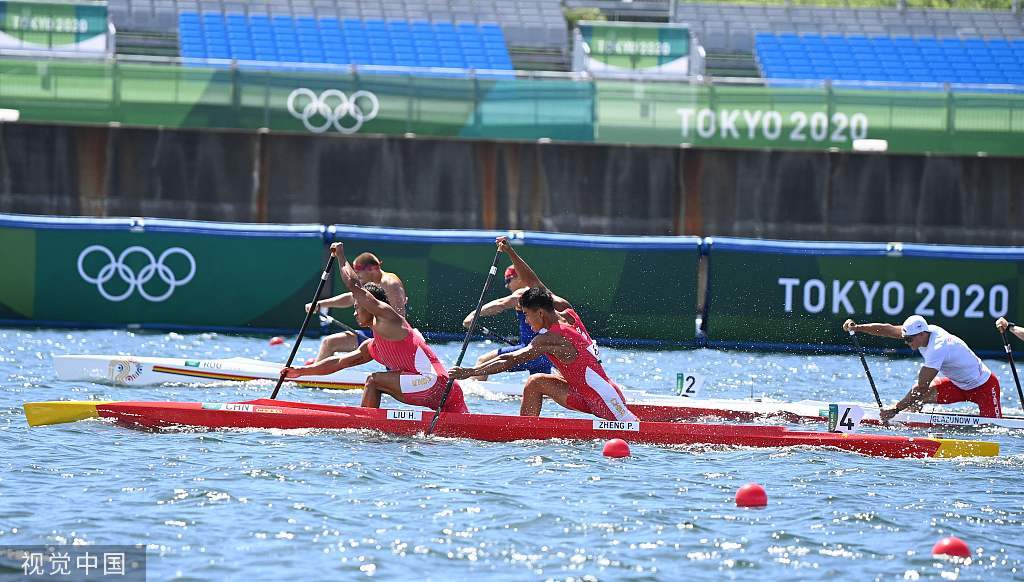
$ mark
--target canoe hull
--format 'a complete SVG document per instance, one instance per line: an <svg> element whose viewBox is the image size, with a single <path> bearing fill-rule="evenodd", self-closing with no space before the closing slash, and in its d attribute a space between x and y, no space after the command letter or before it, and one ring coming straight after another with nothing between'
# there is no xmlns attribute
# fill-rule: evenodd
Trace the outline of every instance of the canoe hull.
<svg viewBox="0 0 1024 582"><path fill-rule="evenodd" d="M62 355L53 358L55 368L61 380L102 382L122 386L146 386L170 383L209 383L230 381L277 380L281 368L279 364L244 358L212 359L191 359L98 355ZM631 408L641 420L656 422L687 421L707 419L753 422L770 420L791 423L822 423L827 421L828 402L819 401L784 402L771 400L698 399L634 390L625 390ZM994 427L1024 429L1024 418L991 419L974 415L937 413L903 413L894 420L906 427L956 429ZM369 371L355 369L342 371L326 376L307 376L296 379L295 383L302 387L350 390L362 389ZM483 382L465 381L463 387L468 393L500 398L522 396L522 382ZM877 408L866 404L863 424L880 425Z"/></svg>
<svg viewBox="0 0 1024 582"><path fill-rule="evenodd" d="M582 440L621 438L629 442L662 445L710 445L764 447L783 447L796 446L831 447L867 455L885 457L990 456L998 454L998 444L971 441L864 434L842 435L833 433L794 431L778 426L637 422L628 423L584 419L448 413L441 415L435 432L437 436L496 442L557 439ZM234 428L269 429L366 429L399 436L413 436L425 433L432 417L432 411L403 409L396 410L324 405L262 399L236 403L123 402L97 404L97 415L134 428L161 429L172 427L192 427L212 430Z"/></svg>

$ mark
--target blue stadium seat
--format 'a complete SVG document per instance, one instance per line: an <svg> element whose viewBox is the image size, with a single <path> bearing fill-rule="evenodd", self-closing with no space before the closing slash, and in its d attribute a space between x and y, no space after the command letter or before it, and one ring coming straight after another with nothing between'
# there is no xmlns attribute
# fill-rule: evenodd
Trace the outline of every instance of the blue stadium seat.
<svg viewBox="0 0 1024 582"><path fill-rule="evenodd" d="M754 51L764 76L770 79L833 79L848 81L883 81L899 84L914 82L939 84L948 82L974 84L1007 82L1024 76L1024 40L1018 41L897 36L889 37L850 35L779 34L757 33Z"/></svg>
<svg viewBox="0 0 1024 582"><path fill-rule="evenodd" d="M325 17L274 15L210 12L182 12L179 16L179 39L181 56L195 60L186 64L201 64L204 58L261 62L241 65L263 69L290 69L294 63L319 64L365 64L408 67L434 67L512 70L512 65L502 28L493 22L484 24L395 20L367 19ZM797 44L793 60L811 71L810 63L813 59L823 66L832 64L827 58L816 55L811 60ZM808 44L822 46L822 39L812 39ZM444 76L465 76L447 72Z"/></svg>

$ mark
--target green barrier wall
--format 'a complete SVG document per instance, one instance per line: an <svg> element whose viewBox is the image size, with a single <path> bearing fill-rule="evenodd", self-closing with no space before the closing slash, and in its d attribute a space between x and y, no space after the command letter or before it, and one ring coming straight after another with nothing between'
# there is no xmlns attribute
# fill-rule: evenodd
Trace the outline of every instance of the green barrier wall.
<svg viewBox="0 0 1024 582"><path fill-rule="evenodd" d="M5 275L0 282L0 319L75 325L137 324L162 328L184 327L244 329L296 329L301 321L302 305L309 299L323 265L323 238L320 226L216 225L182 221L117 219L113 220L32 218L14 219L8 216L0 220L0 244L5 250L0 265Z"/></svg>
<svg viewBox="0 0 1024 582"><path fill-rule="evenodd" d="M343 240L349 258L370 250L406 282L411 322L425 332L461 338L461 320L475 305L495 252L494 237L512 233L517 248L551 289L574 303L593 335L608 343L690 346L706 342L713 346L834 351L850 349L850 338L840 330L845 319L899 323L914 312L960 336L980 353L1001 353L1001 344L992 322L1001 315L1016 321L1024 311L1020 295L1024 249L886 244L792 242L735 239L680 237L591 236L520 232L402 230L347 226L236 225L150 219L81 219L0 215L0 271L0 320L7 323L82 326L139 325L167 329L297 330L324 264L326 243ZM694 326L698 289L697 265L702 252L709 256L703 335L698 338ZM486 319L486 326L512 337L518 332L512 313ZM503 256L487 301L506 293L501 275L510 262ZM901 349L899 342L863 337L869 348ZM335 317L352 324L351 310L336 310ZM334 292L344 288L335 276Z"/></svg>
<svg viewBox="0 0 1024 582"><path fill-rule="evenodd" d="M334 134L368 133L527 139L547 138L561 140L593 141L591 84L563 79L473 79L352 74L348 69L289 73L141 64L52 61L34 62L0 60L0 101L3 107L20 109L22 120L73 123L105 123L113 121L128 125L204 128L270 129L277 131Z"/></svg>
<svg viewBox="0 0 1024 582"><path fill-rule="evenodd" d="M706 331L710 345L779 348L817 348L828 351L850 347L851 340L840 327L847 317L859 322L886 322L900 325L905 318L915 313L961 337L975 350L991 354L1002 352L1002 342L994 327L994 320L1001 315L1013 320L1024 312L1019 293L1024 257L1023 249L918 245L788 242L714 238L705 240L705 251L709 253L709 293ZM859 335L863 345L878 348L903 348L901 342Z"/></svg>
<svg viewBox="0 0 1024 582"><path fill-rule="evenodd" d="M84 124L116 122L128 125L198 128L257 129L334 135L359 133L525 140L541 139L628 144L826 151L851 151L854 138L887 139L889 152L1013 156L1024 155L1024 94L949 91L870 91L821 87L779 87L692 85L678 82L589 80L556 75L533 78L447 78L355 73L346 68L323 71L276 72L114 62L0 60L0 107L18 109L24 121Z"/></svg>
<svg viewBox="0 0 1024 582"><path fill-rule="evenodd" d="M699 239L695 237L623 237L544 234L529 232L516 239L517 250L553 291L569 300L580 313L593 336L616 342L691 345L695 339L694 316L696 305L696 269L699 256ZM437 333L462 334L462 318L474 308L495 253L494 237L505 233L397 230L335 226L331 238L345 242L346 254L352 260L359 252L372 252L383 261L385 270L395 272L404 280L409 298L409 318L416 327ZM486 319L484 325L514 338L519 330L512 313ZM507 293L502 276L510 261L503 257L487 301ZM349 310L338 310L339 319L353 324Z"/></svg>

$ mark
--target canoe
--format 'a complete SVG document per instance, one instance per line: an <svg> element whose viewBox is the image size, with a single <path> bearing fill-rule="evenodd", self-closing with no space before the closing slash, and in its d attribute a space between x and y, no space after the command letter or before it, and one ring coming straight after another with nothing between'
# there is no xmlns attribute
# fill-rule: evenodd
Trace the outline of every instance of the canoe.
<svg viewBox="0 0 1024 582"><path fill-rule="evenodd" d="M243 357L221 359L177 358L113 355L53 355L53 362L58 378L65 381L86 381L133 387L154 386L175 383L221 383L227 381L277 381L282 364ZM317 376L302 376L288 381L303 387L342 390L361 390L370 371L363 369L347 369L329 375ZM470 382L473 391L484 395L507 396L522 396L522 382L474 382Z"/></svg>
<svg viewBox="0 0 1024 582"><path fill-rule="evenodd" d="M144 386L188 382L208 383L229 381L278 380L281 364L242 357L222 359L200 359L99 355L61 355L53 357L54 366L60 380L102 382L122 386ZM822 423L827 421L829 402L808 400L793 402L762 399L696 399L627 388L625 395L629 402L645 406L638 408L637 414L642 420L667 421L714 419L748 422L771 420L793 423ZM1024 429L1024 418L1014 417L995 419L966 414L934 412L930 413L903 413L893 420L908 427L951 429L997 427ZM298 386L327 389L362 389L369 371L358 369L350 369L324 376L305 376L293 380ZM517 397L522 395L522 381L505 382L490 380L485 382L465 381L461 384L467 393L493 397ZM878 408L864 403L865 424L880 425Z"/></svg>
<svg viewBox="0 0 1024 582"><path fill-rule="evenodd" d="M638 421L625 422L594 419L510 416L506 415L443 413L434 432L438 436L497 442L556 439L581 440L620 438L628 442L661 445L713 445L759 447L829 447L874 456L898 458L916 457L997 456L1000 445L989 442L872 434L845 434L788 430L780 426L736 425ZM259 399L233 403L169 402L36 402L23 405L29 425L37 426L97 417L110 419L128 427L155 430L179 427L206 429L361 429L408 437L424 434L434 413L429 411L409 409L378 409Z"/></svg>
<svg viewBox="0 0 1024 582"><path fill-rule="evenodd" d="M824 423L828 421L829 402L810 400L791 402L768 400L704 399L671 398L665 399L649 396L637 403L662 406L638 406L637 415L647 419L668 421L677 420L713 419L751 422L771 419L789 423ZM894 417L893 422L911 428L950 429L993 428L1024 429L1024 417L1012 416L993 418L969 414L934 411L911 413L905 412ZM877 406L858 404L864 411L863 425L882 426Z"/></svg>
<svg viewBox="0 0 1024 582"><path fill-rule="evenodd" d="M238 357L223 359L195 359L109 355L60 355L53 357L53 364L59 378L66 381L80 381L101 382L121 386L148 386L186 382L210 383L227 381L278 380L282 365L254 359ZM301 386L333 389L362 389L368 372L357 370L343 370L327 376L307 376L292 380Z"/></svg>

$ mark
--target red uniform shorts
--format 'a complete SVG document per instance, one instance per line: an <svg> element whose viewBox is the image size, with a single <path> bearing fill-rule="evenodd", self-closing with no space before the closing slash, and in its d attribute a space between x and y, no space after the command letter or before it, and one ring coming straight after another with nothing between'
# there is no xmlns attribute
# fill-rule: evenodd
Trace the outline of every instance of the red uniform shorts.
<svg viewBox="0 0 1024 582"><path fill-rule="evenodd" d="M949 379L944 377L933 381L932 385L937 391L937 404L948 404L962 402L973 402L979 406L979 414L984 417L997 418L1002 418L1000 398L1001 394L1000 383L993 373L983 385L971 390L963 390L959 388Z"/></svg>
<svg viewBox="0 0 1024 582"><path fill-rule="evenodd" d="M405 403L426 408L436 409L439 403L448 381L446 376L438 376L431 386L423 390L407 391L407 388L411 390L419 386L413 386L414 382L406 382L407 379L430 379L426 376L409 374L402 374L402 393ZM455 382L447 398L443 412L468 413L469 409L465 403L463 393L459 383Z"/></svg>

